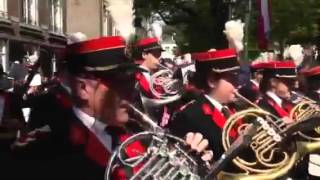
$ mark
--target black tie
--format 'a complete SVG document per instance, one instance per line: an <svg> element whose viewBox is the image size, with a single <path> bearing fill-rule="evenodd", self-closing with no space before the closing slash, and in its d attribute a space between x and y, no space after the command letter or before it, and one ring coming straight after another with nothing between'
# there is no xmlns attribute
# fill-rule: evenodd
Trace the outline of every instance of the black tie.
<svg viewBox="0 0 320 180"><path fill-rule="evenodd" d="M106 132L111 135L112 139L111 145L112 150L116 150L114 149L120 144L120 140L119 138L123 131L122 128L110 126L107 126L105 129Z"/></svg>
<svg viewBox="0 0 320 180"><path fill-rule="evenodd" d="M223 106L221 110L221 112L225 117L227 120L229 118L231 113L230 112L228 108L229 107Z"/></svg>

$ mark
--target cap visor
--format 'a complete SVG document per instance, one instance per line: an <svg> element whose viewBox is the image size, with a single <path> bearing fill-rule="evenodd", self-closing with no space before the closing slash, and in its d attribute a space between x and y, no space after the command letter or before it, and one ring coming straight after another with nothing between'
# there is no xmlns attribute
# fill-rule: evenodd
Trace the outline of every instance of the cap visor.
<svg viewBox="0 0 320 180"><path fill-rule="evenodd" d="M119 65L116 67L115 68L104 71L96 71L90 72L97 76L102 77L114 76L121 75L130 75L134 74L138 72L145 72L147 71L141 68L137 65L132 63L125 63L127 64L123 64Z"/></svg>

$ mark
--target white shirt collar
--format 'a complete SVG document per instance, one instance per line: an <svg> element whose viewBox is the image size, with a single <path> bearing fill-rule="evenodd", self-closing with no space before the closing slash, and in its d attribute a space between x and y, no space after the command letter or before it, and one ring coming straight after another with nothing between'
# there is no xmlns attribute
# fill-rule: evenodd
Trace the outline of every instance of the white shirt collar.
<svg viewBox="0 0 320 180"><path fill-rule="evenodd" d="M93 117L90 116L78 108L77 107L73 107L73 110L75 114L79 119L88 129L92 129L97 120Z"/></svg>
<svg viewBox="0 0 320 180"><path fill-rule="evenodd" d="M253 79L250 79L250 80L255 86L259 87L259 83Z"/></svg>
<svg viewBox="0 0 320 180"><path fill-rule="evenodd" d="M148 68L144 66L140 65L140 69L141 68L147 71L143 72L142 73L147 80L150 81L151 77L151 73L149 69L148 71Z"/></svg>
<svg viewBox="0 0 320 180"><path fill-rule="evenodd" d="M223 105L213 98L208 95L204 95L206 99L207 98L211 104L221 112L221 110L223 107Z"/></svg>
<svg viewBox="0 0 320 180"><path fill-rule="evenodd" d="M106 132L105 129L107 126L107 125L93 117L90 116L79 109L80 108L73 107L73 110L75 114L86 127L94 134L108 151L112 152L112 139L111 135Z"/></svg>
<svg viewBox="0 0 320 180"><path fill-rule="evenodd" d="M268 91L266 92L267 96L268 96L274 100L279 106L282 106L282 99L280 98L274 93L270 91Z"/></svg>

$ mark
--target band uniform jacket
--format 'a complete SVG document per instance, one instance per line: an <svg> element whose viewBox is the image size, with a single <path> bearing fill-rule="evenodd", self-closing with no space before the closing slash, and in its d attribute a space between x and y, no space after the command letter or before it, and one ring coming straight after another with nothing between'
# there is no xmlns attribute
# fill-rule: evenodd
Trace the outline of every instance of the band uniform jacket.
<svg viewBox="0 0 320 180"><path fill-rule="evenodd" d="M264 94L260 100L259 99L258 106L260 107L264 110L271 113L272 114L277 116L281 118L285 117L289 117L290 112L291 110L294 106L295 105L289 102L286 103L282 106L278 105L273 99L265 95Z"/></svg>
<svg viewBox="0 0 320 180"><path fill-rule="evenodd" d="M211 149L214 153L214 159L217 160L224 152L222 144L222 129L226 121L226 119L223 114L218 111L209 101L203 94L198 99L188 105L182 110L174 115L168 126L171 132L176 135L180 137L184 137L188 132L198 132L202 134L204 138L208 139L209 143L208 149ZM234 136L236 134L230 134Z"/></svg>
<svg viewBox="0 0 320 180"><path fill-rule="evenodd" d="M274 115L275 115L280 118L287 117L289 117L290 113L290 111L294 105L292 103L288 103L287 106L289 107L285 108L285 103L282 107L276 103L273 99L265 95L264 95L262 99L261 98L257 105L266 111L269 112ZM290 177L293 179L307 179L307 171L308 173L307 167L308 169L307 163L307 159L309 158L302 158L297 165L286 174L282 179L286 179L286 178Z"/></svg>
<svg viewBox="0 0 320 180"><path fill-rule="evenodd" d="M19 102L20 100L14 93L6 92L1 92L0 90L1 106L0 104L1 111L0 118L0 151L4 150L8 148L8 143L12 143L15 137L18 130L22 130L25 126L25 123L21 107Z"/></svg>
<svg viewBox="0 0 320 180"><path fill-rule="evenodd" d="M50 133L37 137L37 140L30 142L22 147L18 147L14 149L13 155L18 166L13 169L17 171L22 173L10 175L10 179L50 179L55 180L60 179L64 179L68 180L72 179L87 180L103 180L106 166L112 152L109 152L98 139L77 117L71 108L59 113L56 117L58 122L50 125ZM132 157L144 150L140 143L134 143L126 149L126 157ZM117 180L125 180L127 175L127 169L119 169L114 172L112 179ZM131 135L127 133L119 134L119 140L123 141ZM136 172L136 169L129 169L130 173Z"/></svg>
<svg viewBox="0 0 320 180"><path fill-rule="evenodd" d="M60 84L58 84L54 86L49 88L48 91L30 99L29 100L27 104L31 109L28 124L27 123L28 130L33 130L33 129L41 127L47 124L49 124L57 122L55 113L56 114L58 114L72 106L71 101L71 96L67 90Z"/></svg>

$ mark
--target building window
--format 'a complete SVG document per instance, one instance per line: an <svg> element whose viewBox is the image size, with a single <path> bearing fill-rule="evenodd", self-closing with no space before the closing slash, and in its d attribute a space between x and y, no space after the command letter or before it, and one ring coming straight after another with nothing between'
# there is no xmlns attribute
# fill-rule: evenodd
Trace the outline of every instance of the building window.
<svg viewBox="0 0 320 180"><path fill-rule="evenodd" d="M115 27L115 23L112 17L110 11L109 13L108 6L109 6L108 1L104 0L103 1L103 15L102 20L103 18L103 25L102 23L103 29L103 33L101 33L105 36L115 36L120 34L118 30Z"/></svg>
<svg viewBox="0 0 320 180"><path fill-rule="evenodd" d="M111 36L113 32L112 25L113 27L113 21L110 13L108 9L109 4L108 3L108 2L104 0L103 3L103 15L102 20L103 18L103 25L102 23L103 29L103 35L106 36Z"/></svg>
<svg viewBox="0 0 320 180"><path fill-rule="evenodd" d="M112 34L112 19L108 11L104 13L103 20L103 35L106 36L111 36Z"/></svg>
<svg viewBox="0 0 320 180"><path fill-rule="evenodd" d="M7 13L7 0L0 0L0 19L2 17L3 18L7 18L8 14Z"/></svg>
<svg viewBox="0 0 320 180"><path fill-rule="evenodd" d="M51 19L50 26L52 31L61 34L63 34L63 4L62 0L50 0L51 6Z"/></svg>
<svg viewBox="0 0 320 180"><path fill-rule="evenodd" d="M7 56L8 52L7 54L8 50L7 52L8 48L7 50L7 41L3 39L0 39L0 57L1 65L2 67L4 72L8 72L9 70L9 64Z"/></svg>
<svg viewBox="0 0 320 180"><path fill-rule="evenodd" d="M33 25L37 26L39 21L38 12L38 0L23 0L23 4L22 8L23 16L22 18L24 23L31 25Z"/></svg>

